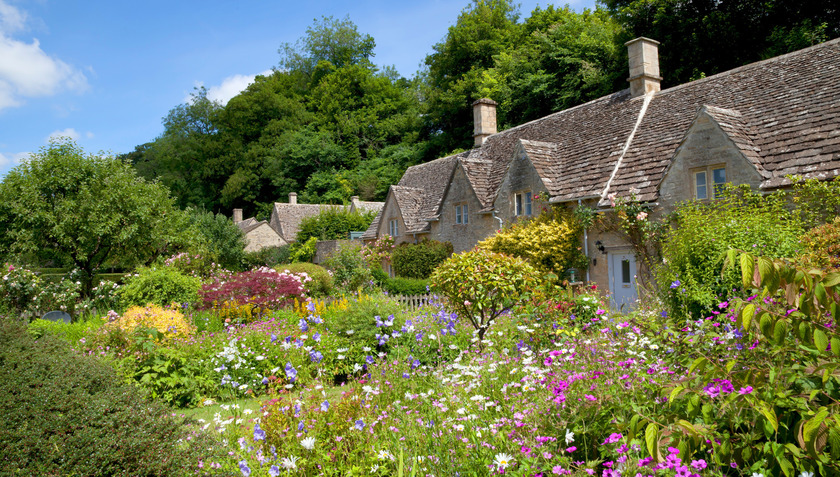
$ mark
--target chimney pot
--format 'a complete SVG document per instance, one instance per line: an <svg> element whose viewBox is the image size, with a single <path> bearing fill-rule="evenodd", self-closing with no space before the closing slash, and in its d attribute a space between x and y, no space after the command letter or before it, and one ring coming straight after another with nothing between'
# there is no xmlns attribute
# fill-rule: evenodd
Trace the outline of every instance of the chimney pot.
<svg viewBox="0 0 840 477"><path fill-rule="evenodd" d="M233 218L233 223L236 224L243 221L243 210L240 208L236 208L238 209L233 209L233 215L232 220Z"/></svg>
<svg viewBox="0 0 840 477"><path fill-rule="evenodd" d="M294 205L298 204L297 203L297 193L293 192L289 193L289 204Z"/></svg>
<svg viewBox="0 0 840 477"><path fill-rule="evenodd" d="M629 78L626 80L630 83L631 97L641 96L646 94L660 91L660 83L662 79L659 68L658 49L659 42L645 37L639 37L624 44L628 48L629 69Z"/></svg>
<svg viewBox="0 0 840 477"><path fill-rule="evenodd" d="M481 146L487 137L497 133L496 108L498 103L488 98L481 98L472 103L474 116L474 146Z"/></svg>
<svg viewBox="0 0 840 477"><path fill-rule="evenodd" d="M351 204L353 209L358 210L360 209L361 205L359 196L352 196L351 199Z"/></svg>

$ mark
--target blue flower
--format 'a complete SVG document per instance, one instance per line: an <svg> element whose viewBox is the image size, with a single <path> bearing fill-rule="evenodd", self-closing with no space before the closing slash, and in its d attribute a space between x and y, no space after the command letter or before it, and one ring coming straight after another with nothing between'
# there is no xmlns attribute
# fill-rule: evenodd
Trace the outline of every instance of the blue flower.
<svg viewBox="0 0 840 477"><path fill-rule="evenodd" d="M676 280L672 282L670 286L671 289L675 289L679 287L681 284L682 283L678 280Z"/></svg>
<svg viewBox="0 0 840 477"><path fill-rule="evenodd" d="M321 338L321 334L316 332L316 333L313 334L313 337L314 341L319 342L320 342Z"/></svg>
<svg viewBox="0 0 840 477"><path fill-rule="evenodd" d="M358 430L362 430L365 426L365 424L362 419L358 419L360 420L355 421L354 428Z"/></svg>
<svg viewBox="0 0 840 477"><path fill-rule="evenodd" d="M269 470L269 476L274 477L279 477L280 473L280 470L278 466L274 465L272 465Z"/></svg>
<svg viewBox="0 0 840 477"><path fill-rule="evenodd" d="M305 332L309 330L309 328L308 324L304 318L301 318L299 322L299 327L302 332Z"/></svg>
<svg viewBox="0 0 840 477"><path fill-rule="evenodd" d="M322 402L320 407L321 411L326 412L329 408L329 402L326 400Z"/></svg>
<svg viewBox="0 0 840 477"><path fill-rule="evenodd" d="M314 312L316 308L314 303L312 302L310 302L307 306L307 310L311 312Z"/></svg>
<svg viewBox="0 0 840 477"><path fill-rule="evenodd" d="M286 366L285 367L285 373L292 383L293 382L295 381L297 373L296 369L292 366L290 362L287 362Z"/></svg>
<svg viewBox="0 0 840 477"><path fill-rule="evenodd" d="M298 431L303 431L304 427L304 422L302 421L300 421L298 425Z"/></svg>
<svg viewBox="0 0 840 477"><path fill-rule="evenodd" d="M239 462L239 467L241 472L244 477L249 477L251 472L250 468L248 467L247 462L244 460Z"/></svg>
<svg viewBox="0 0 840 477"><path fill-rule="evenodd" d="M367 357L366 355L366 362L369 364L373 364L375 362L375 358L374 360L373 356L368 355Z"/></svg>
<svg viewBox="0 0 840 477"><path fill-rule="evenodd" d="M318 351L314 350L313 349L310 353L310 358L312 362L319 363L322 361L323 357L322 353Z"/></svg>
<svg viewBox="0 0 840 477"><path fill-rule="evenodd" d="M259 423L256 423L254 428L253 437L255 441L265 440L266 436L266 435L265 431L260 428Z"/></svg>
<svg viewBox="0 0 840 477"><path fill-rule="evenodd" d="M277 338L276 334L273 334L272 332L271 337L271 343L274 343L277 339Z"/></svg>

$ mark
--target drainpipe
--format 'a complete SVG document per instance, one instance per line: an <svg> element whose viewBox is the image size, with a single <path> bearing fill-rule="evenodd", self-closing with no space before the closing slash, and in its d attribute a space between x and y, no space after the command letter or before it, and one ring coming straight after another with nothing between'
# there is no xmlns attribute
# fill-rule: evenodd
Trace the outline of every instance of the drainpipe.
<svg viewBox="0 0 840 477"><path fill-rule="evenodd" d="M502 230L503 228L503 220L499 217L496 216L497 209L496 211L495 207L492 212L492 217L499 221L499 230Z"/></svg>
<svg viewBox="0 0 840 477"><path fill-rule="evenodd" d="M586 227L584 227L584 252L587 259L586 278L587 284L590 280L589 258L588 249L588 232ZM581 207L582 205L582 200L578 198L578 206Z"/></svg>

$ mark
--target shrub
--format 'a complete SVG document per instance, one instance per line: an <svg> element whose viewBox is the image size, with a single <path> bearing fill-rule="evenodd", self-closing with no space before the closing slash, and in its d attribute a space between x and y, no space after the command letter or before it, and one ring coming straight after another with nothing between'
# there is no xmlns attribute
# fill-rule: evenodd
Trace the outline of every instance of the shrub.
<svg viewBox="0 0 840 477"><path fill-rule="evenodd" d="M198 278L188 276L171 267L141 267L137 273L127 278L125 283L117 292L121 305L126 308L133 306L143 306L150 303L162 306L168 306L173 303L194 303L197 299L201 283Z"/></svg>
<svg viewBox="0 0 840 477"><path fill-rule="evenodd" d="M436 267L450 256L453 252L453 245L449 242L442 242L431 240L424 240L417 244L403 244L395 248L391 255L391 259L394 269L395 274L400 277L422 279L428 278Z"/></svg>
<svg viewBox="0 0 840 477"><path fill-rule="evenodd" d="M765 197L741 189L729 191L724 198L705 204L698 202L688 202L678 206L671 229L665 232L662 246L663 264L655 272L660 295L672 313L686 311L696 317L707 316L717 304L738 293L742 289L740 276L733 268L721 274L725 251L730 248L753 251L769 257L794 257L799 246L798 239L802 232L798 219L786 208L786 204L781 196L770 195Z"/></svg>
<svg viewBox="0 0 840 477"><path fill-rule="evenodd" d="M4 312L18 316L31 310L33 302L40 288L40 278L31 271L24 268L6 264L4 273L0 282L0 306Z"/></svg>
<svg viewBox="0 0 840 477"><path fill-rule="evenodd" d="M805 264L812 267L824 269L830 271L840 271L840 217L836 217L834 221L815 228L809 231L801 237L801 243L803 247L801 261Z"/></svg>
<svg viewBox="0 0 840 477"><path fill-rule="evenodd" d="M588 262L581 249L581 228L575 218L556 207L543 212L540 216L524 223L518 222L507 227L493 236L479 243L479 247L493 252L507 254L525 259L534 267L544 273L553 273L561 277L568 268L585 269Z"/></svg>
<svg viewBox="0 0 840 477"><path fill-rule="evenodd" d="M352 212L347 208L325 208L317 216L302 218L296 238L296 242L305 243L311 238L319 240L330 240L347 239L350 231L365 231L369 227L376 215L375 211L363 213Z"/></svg>
<svg viewBox="0 0 840 477"><path fill-rule="evenodd" d="M355 345L367 346L371 348L376 348L378 344L377 335L382 332L377 324L376 316L383 320L392 315L399 315L401 308L399 303L381 294L366 295L362 294L355 300L351 300L346 303L346 308L331 307L324 311L324 322L330 324L330 331L340 337L349 337L350 341Z"/></svg>
<svg viewBox="0 0 840 477"><path fill-rule="evenodd" d="M412 295L427 294L430 281L428 279L406 278L401 277L389 278L387 276L382 287L389 293L393 295Z"/></svg>
<svg viewBox="0 0 840 477"><path fill-rule="evenodd" d="M481 248L477 248L471 251L454 255L437 268L431 278L431 290L449 299L449 305L462 318L466 317L477 331L479 340L483 339L485 333L495 318L522 300L529 290L535 286L537 273L533 267L522 259L492 252Z"/></svg>
<svg viewBox="0 0 840 477"><path fill-rule="evenodd" d="M311 280L304 283L307 294L314 297L325 296L329 295L333 289L333 280L328 270L319 265L306 262L295 263L277 266L274 268L279 272L286 270L291 273L298 274L305 273Z"/></svg>
<svg viewBox="0 0 840 477"><path fill-rule="evenodd" d="M304 293L304 283L309 277L302 278L296 274L281 272L263 266L263 268L235 274L225 279L206 284L201 287L199 309L222 309L233 307L247 307L249 318L261 316L273 309L279 309L293 302L295 298L303 297Z"/></svg>
<svg viewBox="0 0 840 477"><path fill-rule="evenodd" d="M176 419L166 407L143 399L138 388L123 384L113 369L93 358L82 356L70 350L67 344L48 335L36 341L18 324L0 318L0 407L4 410L0 428L0 475L84 475L151 476L186 475L196 472L198 460L221 455L221 448L205 434L192 435L182 419Z"/></svg>
<svg viewBox="0 0 840 477"><path fill-rule="evenodd" d="M316 253L316 246L317 240L315 237L311 237L305 242L296 242L290 245L290 260L293 262L311 262Z"/></svg>
<svg viewBox="0 0 840 477"><path fill-rule="evenodd" d="M326 267L332 271L334 283L338 287L346 291L354 291L367 288L372 284L372 276L370 268L361 253L361 246L355 245L346 245L341 247L330 255L325 262Z"/></svg>
<svg viewBox="0 0 840 477"><path fill-rule="evenodd" d="M264 266L273 267L279 264L289 263L291 260L291 245L283 245L276 247L266 247L254 252L247 252L244 254L243 261L245 268L255 268Z"/></svg>
<svg viewBox="0 0 840 477"><path fill-rule="evenodd" d="M186 209L191 221L192 228L200 234L201 246L206 250L205 254L209 261L217 263L226 269L235 270L241 269L246 241L243 232L227 217L220 213L214 215L212 212Z"/></svg>
<svg viewBox="0 0 840 477"><path fill-rule="evenodd" d="M28 325L28 332L37 339L45 335L50 335L60 339L70 344L76 344L82 339L86 338L102 326L105 321L99 318L95 318L85 321L78 321L74 323L55 322L41 319L36 319Z"/></svg>
<svg viewBox="0 0 840 477"><path fill-rule="evenodd" d="M136 306L130 308L121 316L117 318L109 325L130 333L134 332L138 327L157 330L163 337L172 337L176 336L185 337L192 336L195 332L195 326L185 318L183 314L176 308L163 308L152 303L144 307Z"/></svg>

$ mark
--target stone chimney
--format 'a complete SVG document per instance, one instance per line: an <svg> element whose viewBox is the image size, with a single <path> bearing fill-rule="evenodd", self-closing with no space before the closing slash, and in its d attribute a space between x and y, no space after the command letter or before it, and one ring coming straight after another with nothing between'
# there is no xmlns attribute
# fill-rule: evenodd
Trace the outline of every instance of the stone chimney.
<svg viewBox="0 0 840 477"><path fill-rule="evenodd" d="M233 215L232 220L233 218L233 223L236 224L243 221L243 210L240 208L236 208L238 209L233 209Z"/></svg>
<svg viewBox="0 0 840 477"><path fill-rule="evenodd" d="M629 77L627 81L630 83L631 97L641 96L646 94L660 91L660 83L662 79L659 68L658 49L659 42L644 37L639 37L624 44L628 47L629 64Z"/></svg>
<svg viewBox="0 0 840 477"><path fill-rule="evenodd" d="M289 193L289 204L294 205L298 204L297 203L297 193L293 192Z"/></svg>
<svg viewBox="0 0 840 477"><path fill-rule="evenodd" d="M352 196L351 199L351 206L353 210L359 211L361 207L361 204L359 196Z"/></svg>
<svg viewBox="0 0 840 477"><path fill-rule="evenodd" d="M474 118L474 146L481 146L487 137L497 133L496 110L497 102L487 98L482 98L472 103Z"/></svg>

